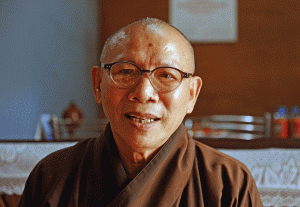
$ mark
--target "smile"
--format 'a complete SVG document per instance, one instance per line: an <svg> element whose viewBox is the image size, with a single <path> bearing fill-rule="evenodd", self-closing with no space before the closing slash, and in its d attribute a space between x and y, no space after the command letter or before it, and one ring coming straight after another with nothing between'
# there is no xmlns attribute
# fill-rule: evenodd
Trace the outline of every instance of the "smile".
<svg viewBox="0 0 300 207"><path fill-rule="evenodd" d="M143 123L151 123L155 121L159 120L159 118L150 118L142 117L142 118L126 114L126 117L136 122Z"/></svg>

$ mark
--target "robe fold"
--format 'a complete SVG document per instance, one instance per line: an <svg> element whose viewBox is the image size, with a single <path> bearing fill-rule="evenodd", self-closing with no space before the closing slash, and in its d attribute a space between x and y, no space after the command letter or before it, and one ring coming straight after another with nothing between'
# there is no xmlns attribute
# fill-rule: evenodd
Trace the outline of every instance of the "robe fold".
<svg viewBox="0 0 300 207"><path fill-rule="evenodd" d="M98 138L84 140L71 147L54 152L39 162L29 176L19 206L65 206L79 207L86 206L104 206L113 207L117 206L140 207L157 207L164 206L168 207L179 206L200 207L221 206L225 207L248 206L261 207L262 205L254 180L244 164L226 155L191 138L182 124L178 128L152 159L134 179L129 179L124 168L110 128L109 123L104 133Z"/></svg>

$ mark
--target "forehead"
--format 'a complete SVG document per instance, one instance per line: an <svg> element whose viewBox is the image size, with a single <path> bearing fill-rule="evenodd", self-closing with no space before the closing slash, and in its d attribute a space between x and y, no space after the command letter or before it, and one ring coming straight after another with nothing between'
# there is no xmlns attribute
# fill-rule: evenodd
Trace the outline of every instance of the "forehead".
<svg viewBox="0 0 300 207"><path fill-rule="evenodd" d="M136 25L129 27L125 28L117 33L110 41L109 46L106 51L105 60L106 62L127 61L139 61L143 62L148 61L155 61L158 65L160 61L165 62L177 62L180 66L187 65L190 53L188 51L187 44L184 39L175 29L166 27L162 25L151 24L146 26L142 25Z"/></svg>

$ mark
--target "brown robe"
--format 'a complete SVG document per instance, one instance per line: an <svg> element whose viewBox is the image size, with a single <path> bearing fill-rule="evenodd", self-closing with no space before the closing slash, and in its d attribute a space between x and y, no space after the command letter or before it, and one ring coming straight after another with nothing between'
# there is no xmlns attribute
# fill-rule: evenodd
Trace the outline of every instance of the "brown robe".
<svg viewBox="0 0 300 207"><path fill-rule="evenodd" d="M113 207L117 206L144 207L177 206L202 207L214 206L233 207L238 206L245 207L250 206L261 207L262 205L254 180L245 165L234 159L191 138L188 134L183 125L179 127L150 162L146 166L133 180L129 180L124 169L112 135L110 125L108 125L103 135L96 139L83 140L74 146L54 152L38 163L28 178L19 206L106 206Z"/></svg>

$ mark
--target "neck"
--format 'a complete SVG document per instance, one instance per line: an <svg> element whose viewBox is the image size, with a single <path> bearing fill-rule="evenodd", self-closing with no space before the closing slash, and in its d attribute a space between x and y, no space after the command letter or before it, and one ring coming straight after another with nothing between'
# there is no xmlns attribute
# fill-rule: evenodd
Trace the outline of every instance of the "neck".
<svg viewBox="0 0 300 207"><path fill-rule="evenodd" d="M119 143L116 139L116 144L125 169L128 177L132 179L146 166L148 162L152 159L159 149L150 149L152 150L146 149L134 149L130 147L129 147L125 144Z"/></svg>

